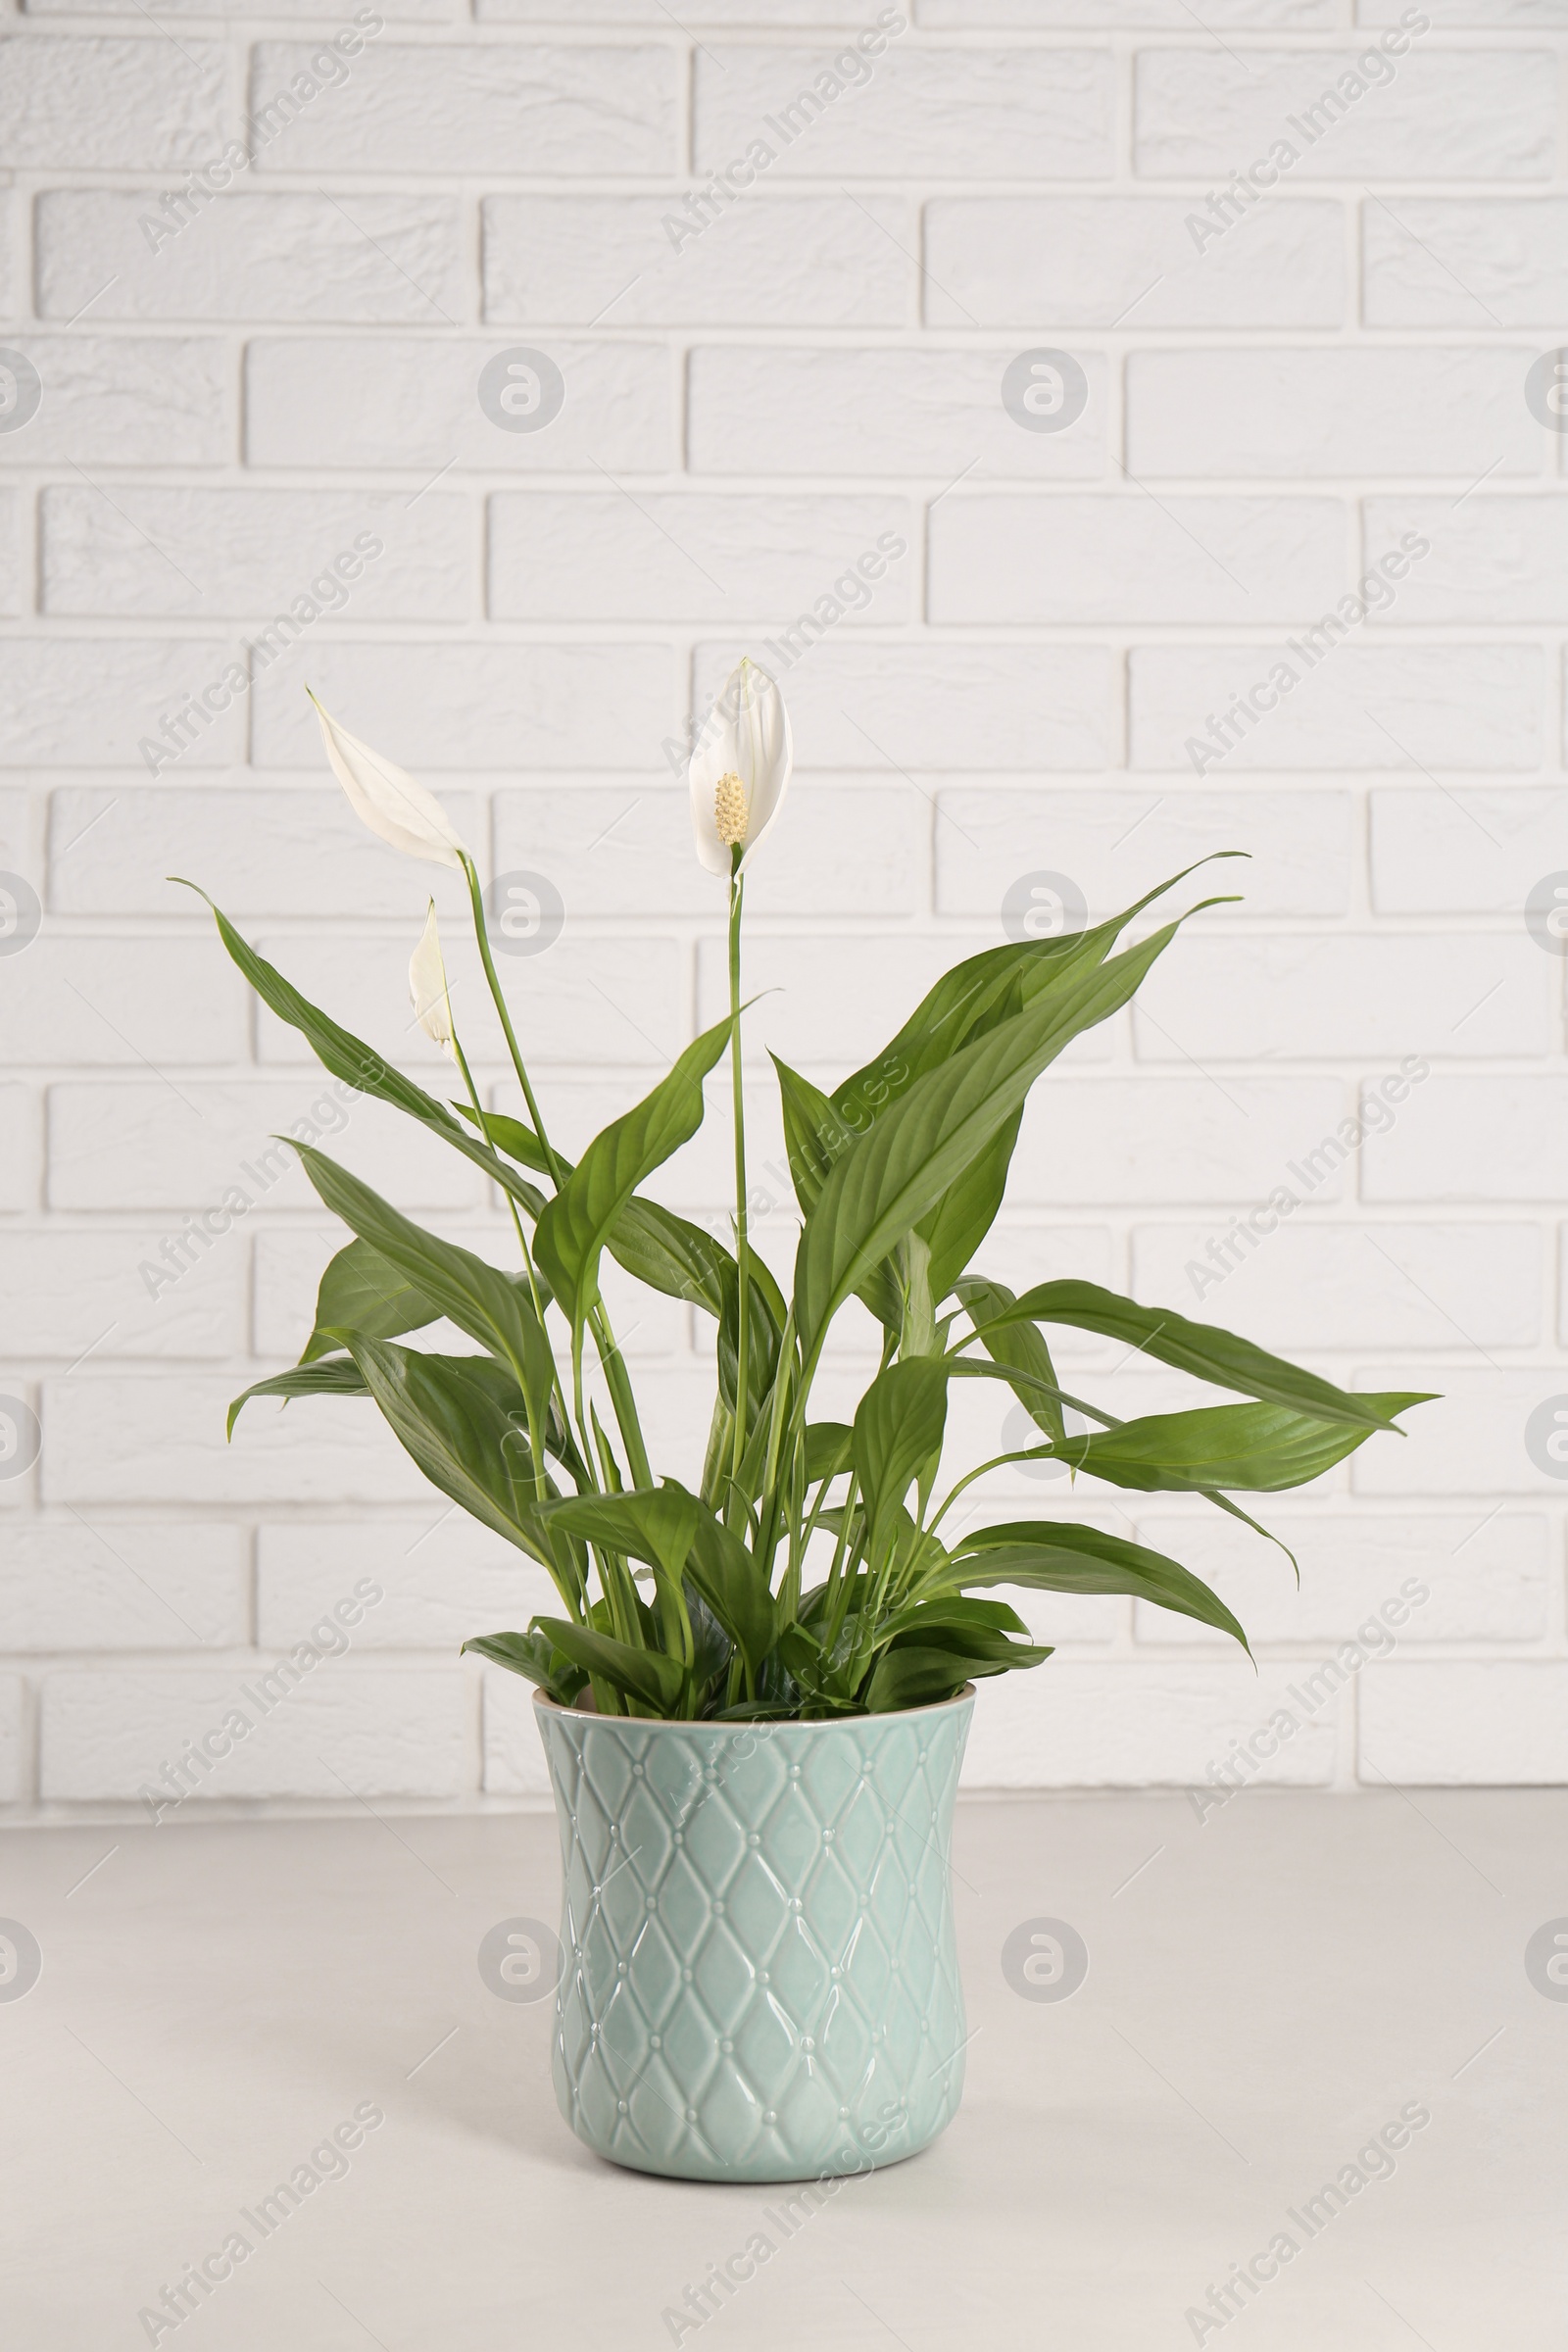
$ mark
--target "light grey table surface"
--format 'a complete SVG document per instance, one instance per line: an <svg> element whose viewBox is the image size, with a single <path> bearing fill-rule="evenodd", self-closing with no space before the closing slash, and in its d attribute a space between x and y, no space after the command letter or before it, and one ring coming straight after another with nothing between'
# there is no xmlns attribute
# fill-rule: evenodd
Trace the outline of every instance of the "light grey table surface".
<svg viewBox="0 0 1568 2352"><path fill-rule="evenodd" d="M961 2115L930 2151L786 2214L779 2191L666 2183L603 2165L570 2137L549 2087L550 2004L497 1998L476 1965L481 1937L508 1917L555 1918L559 1874L554 1822L524 1813L17 1829L0 1842L0 1912L37 1938L42 1972L24 1997L0 1998L0 2337L9 2352L116 2352L151 2342L212 2352L497 2352L510 2344L854 2352L960 2346L1123 2352L1224 2342L1225 2352L1558 2351L1568 2340L1568 2001L1537 1987L1524 1959L1530 1936L1568 1910L1568 1791L1411 1791L1350 1796L1248 1792L1201 1820L1181 1792L965 1800L956 1828L956 1896L972 2034ZM1089 1948L1089 1975L1067 1999L1022 1998L1001 1965L1007 1935L1036 1919L1065 1920ZM385 2119L264 2237L246 2216L362 2106ZM252 2249L175 2328L137 2316L237 2230ZM685 2292L761 2233L772 2249L709 2318L697 2320ZM1396 2152L1356 2159L1407 2110L1426 2114ZM1254 2257L1266 2278L1214 2304L1209 2293Z"/></svg>

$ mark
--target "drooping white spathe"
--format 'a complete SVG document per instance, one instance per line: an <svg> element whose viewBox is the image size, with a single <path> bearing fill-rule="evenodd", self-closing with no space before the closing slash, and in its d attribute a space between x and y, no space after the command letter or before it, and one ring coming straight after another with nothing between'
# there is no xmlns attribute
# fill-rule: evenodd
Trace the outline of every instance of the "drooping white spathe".
<svg viewBox="0 0 1568 2352"><path fill-rule="evenodd" d="M461 869L465 847L437 799L410 774L339 727L312 694L330 764L358 815L378 838L407 855Z"/></svg>
<svg viewBox="0 0 1568 2352"><path fill-rule="evenodd" d="M452 1058L456 1059L453 1017L438 932L435 903L430 900L424 928L409 965L410 996L419 1028Z"/></svg>
<svg viewBox="0 0 1568 2352"><path fill-rule="evenodd" d="M782 693L773 678L745 657L730 675L699 736L689 768L692 818L698 858L708 872L728 879L732 869L731 848L719 836L715 815L715 794L722 776L738 775L747 801L744 850L738 870L742 873L777 818L791 776L793 754L791 730Z"/></svg>

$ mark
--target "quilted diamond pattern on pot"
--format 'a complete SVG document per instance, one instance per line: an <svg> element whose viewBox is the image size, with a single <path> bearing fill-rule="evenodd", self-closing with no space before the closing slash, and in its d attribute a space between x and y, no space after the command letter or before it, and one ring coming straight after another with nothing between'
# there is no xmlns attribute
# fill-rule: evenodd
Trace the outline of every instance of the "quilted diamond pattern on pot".
<svg viewBox="0 0 1568 2352"><path fill-rule="evenodd" d="M894 1716L745 1727L652 1723L538 1706L562 1832L564 1889L553 2070L560 2106L575 2132L602 2155L638 2170L708 2180L778 2180L865 2170L916 2152L950 2122L961 2096L965 2025L954 1939L948 1856L954 1800L973 1699Z"/></svg>

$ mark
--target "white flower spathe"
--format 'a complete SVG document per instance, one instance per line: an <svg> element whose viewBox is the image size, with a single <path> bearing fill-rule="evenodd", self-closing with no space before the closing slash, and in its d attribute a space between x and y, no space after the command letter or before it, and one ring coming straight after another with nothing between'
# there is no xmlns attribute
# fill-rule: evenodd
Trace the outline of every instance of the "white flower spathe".
<svg viewBox="0 0 1568 2352"><path fill-rule="evenodd" d="M742 873L777 818L790 779L793 758L791 730L782 693L773 678L745 657L730 675L699 736L689 767L692 819L698 858L708 872L727 879L733 870ZM732 849L743 851L737 867L733 863Z"/></svg>
<svg viewBox="0 0 1568 2352"><path fill-rule="evenodd" d="M457 1060L452 1012L439 937L434 900L430 900L423 933L410 960L409 973L411 999L419 1028L453 1060Z"/></svg>
<svg viewBox="0 0 1568 2352"><path fill-rule="evenodd" d="M339 727L312 694L330 764L358 815L379 839L406 855L461 869L466 849L438 801L411 775Z"/></svg>

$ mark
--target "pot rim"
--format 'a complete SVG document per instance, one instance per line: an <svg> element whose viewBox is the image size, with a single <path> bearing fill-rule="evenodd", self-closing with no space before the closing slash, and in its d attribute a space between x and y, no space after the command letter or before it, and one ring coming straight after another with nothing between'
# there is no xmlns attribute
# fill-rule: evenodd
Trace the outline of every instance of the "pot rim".
<svg viewBox="0 0 1568 2352"><path fill-rule="evenodd" d="M561 1718L598 1725L665 1732L726 1734L766 1732L771 1736L783 1733L817 1733L835 1729L903 1721L921 1714L939 1712L975 1698L977 1686L972 1681L949 1698L910 1708L823 1719L781 1718L762 1721L730 1721L605 1716L595 1710L564 1706L535 1686L533 1703Z"/></svg>

